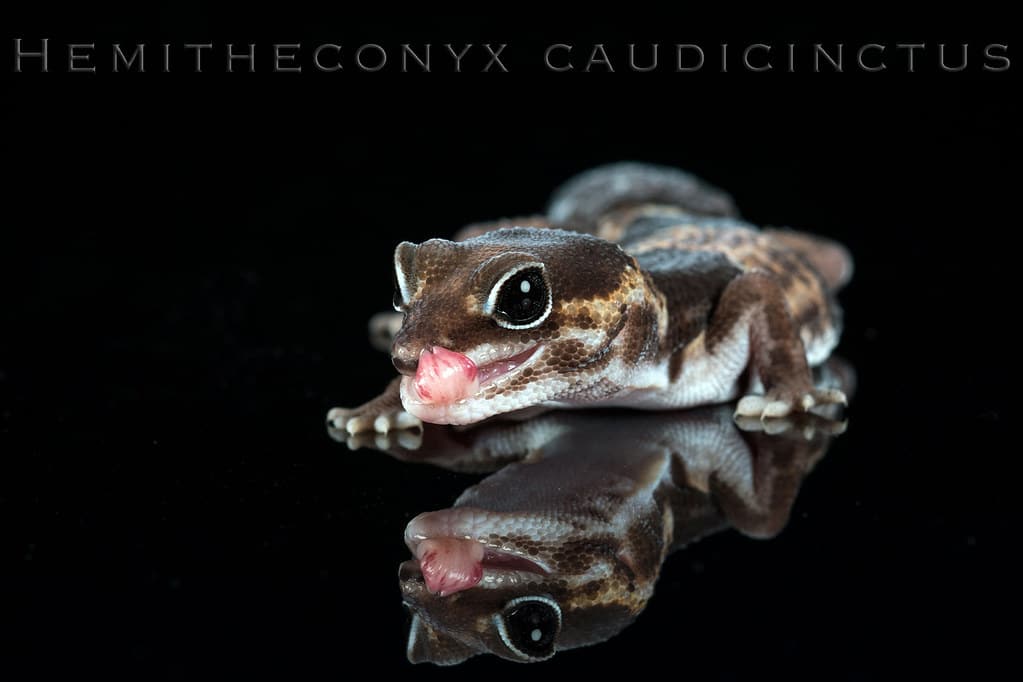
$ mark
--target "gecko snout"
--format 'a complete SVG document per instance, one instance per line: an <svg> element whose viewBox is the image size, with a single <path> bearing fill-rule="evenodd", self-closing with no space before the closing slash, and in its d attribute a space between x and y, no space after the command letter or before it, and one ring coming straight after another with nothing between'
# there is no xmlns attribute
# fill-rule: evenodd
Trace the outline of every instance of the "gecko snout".
<svg viewBox="0 0 1023 682"><path fill-rule="evenodd" d="M403 375L410 376L414 376L417 372L419 360L419 353L405 346L394 346L392 349L392 363L398 372Z"/></svg>

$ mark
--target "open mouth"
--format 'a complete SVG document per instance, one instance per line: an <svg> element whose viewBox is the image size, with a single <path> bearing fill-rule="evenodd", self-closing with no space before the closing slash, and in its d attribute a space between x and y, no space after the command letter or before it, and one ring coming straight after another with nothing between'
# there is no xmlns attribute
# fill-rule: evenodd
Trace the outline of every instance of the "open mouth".
<svg viewBox="0 0 1023 682"><path fill-rule="evenodd" d="M517 369L529 361L540 348L540 344L536 344L519 353L509 357L491 362L478 368L477 379L481 388L486 386Z"/></svg>
<svg viewBox="0 0 1023 682"><path fill-rule="evenodd" d="M439 596L445 596L480 585L486 587L522 578L524 573L530 576L545 576L549 572L535 561L514 553L486 546L476 540L453 537L435 537L410 542L410 548L416 558L428 590Z"/></svg>
<svg viewBox="0 0 1023 682"><path fill-rule="evenodd" d="M543 560L532 556L526 557L509 547L490 545L479 539L486 536L500 520L500 516L491 518L492 512L472 507L461 507L424 513L411 520L404 531L405 543L415 558L428 590L432 593L442 596L471 588L475 586L494 587L510 582L534 580L539 576L547 576L550 572L543 564Z"/></svg>
<svg viewBox="0 0 1023 682"><path fill-rule="evenodd" d="M438 346L424 349L420 355L415 375L402 377L402 399L421 406L450 406L475 396L483 388L493 384L530 363L537 355L542 346L538 343L515 354L479 365L469 356ZM427 422L433 420L417 414Z"/></svg>
<svg viewBox="0 0 1023 682"><path fill-rule="evenodd" d="M545 575L549 572L534 561L523 556L489 548L485 548L482 566L484 570L499 571L511 571L531 573L541 575Z"/></svg>

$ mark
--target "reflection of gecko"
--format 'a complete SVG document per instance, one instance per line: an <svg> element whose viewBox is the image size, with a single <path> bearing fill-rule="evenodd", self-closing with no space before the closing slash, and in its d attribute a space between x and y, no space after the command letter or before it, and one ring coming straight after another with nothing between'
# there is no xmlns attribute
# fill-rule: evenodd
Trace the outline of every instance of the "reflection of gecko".
<svg viewBox="0 0 1023 682"><path fill-rule="evenodd" d="M813 236L785 230L762 231L735 218L730 197L678 170L637 164L618 164L594 169L568 182L555 195L547 216L466 228L463 241L430 240L421 244L401 243L395 251L395 306L405 317L392 342L392 361L401 374L381 396L353 410L336 408L327 415L332 426L354 432L416 426L420 421L465 425L498 414L538 407L619 406L647 409L668 409L723 402L744 395L736 410L743 416L774 417L846 400L839 390L815 391L808 368L825 360L838 341L841 315L832 295L851 277L851 260L842 246Z"/></svg>
<svg viewBox="0 0 1023 682"><path fill-rule="evenodd" d="M812 415L797 415L765 424L747 417L745 428L791 427L780 435L741 431L733 421L730 405L684 412L638 413L553 413L525 422L492 422L464 432L429 426L420 449L390 448L396 456L457 469L480 468L489 457L498 466L516 455L518 460L465 491L450 509L421 514L409 523L404 538L415 558L402 564L399 573L403 599L414 615L406 653L412 662L456 663L485 652L521 662L543 660L556 652L604 641L628 625L646 607L666 555L691 541L731 526L752 537L770 538L784 527L802 479L824 453L832 433L843 426Z"/></svg>

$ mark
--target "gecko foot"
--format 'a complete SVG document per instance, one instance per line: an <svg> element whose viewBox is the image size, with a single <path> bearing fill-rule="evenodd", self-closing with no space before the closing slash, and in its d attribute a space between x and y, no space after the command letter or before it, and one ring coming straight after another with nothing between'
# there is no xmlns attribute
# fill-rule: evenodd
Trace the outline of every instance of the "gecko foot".
<svg viewBox="0 0 1023 682"><path fill-rule="evenodd" d="M788 433L798 433L807 441L812 441L817 435L830 436L840 435L846 431L848 424L845 420L839 421L808 413L806 414L792 414L786 417L765 420L758 417L735 416L735 422L739 429L753 433L764 433L768 435L780 435Z"/></svg>
<svg viewBox="0 0 1023 682"><path fill-rule="evenodd" d="M366 432L374 432L385 435L393 430L422 429L421 421L400 407L396 408L377 410L372 409L372 402L362 407L353 409L339 408L332 408L327 415L327 422L329 427L338 431L343 431L350 435L354 435Z"/></svg>
<svg viewBox="0 0 1023 682"><path fill-rule="evenodd" d="M365 448L388 452L398 449L409 451L417 451L422 445L423 434L421 430L414 429L392 430L385 434L374 431L363 431L353 434L344 429L338 429L328 426L328 434L333 440L346 445L352 451Z"/></svg>
<svg viewBox="0 0 1023 682"><path fill-rule="evenodd" d="M735 417L752 417L762 419L784 418L794 411L807 412L816 406L835 405L847 405L847 398L841 390L830 388L828 389L815 389L789 397L783 394L773 393L766 395L747 395L739 401L736 408Z"/></svg>

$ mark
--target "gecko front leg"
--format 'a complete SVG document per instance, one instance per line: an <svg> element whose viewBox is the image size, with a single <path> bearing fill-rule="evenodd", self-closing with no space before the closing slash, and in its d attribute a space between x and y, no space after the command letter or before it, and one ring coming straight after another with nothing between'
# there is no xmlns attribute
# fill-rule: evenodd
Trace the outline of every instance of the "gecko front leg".
<svg viewBox="0 0 1023 682"><path fill-rule="evenodd" d="M330 427L353 435L369 431L385 434L392 430L421 428L423 422L403 409L399 393L400 378L396 378L387 387L381 395L358 407L350 409L337 407L330 410L327 414L327 422Z"/></svg>
<svg viewBox="0 0 1023 682"><path fill-rule="evenodd" d="M839 389L815 389L803 344L789 310L782 290L774 278L762 272L749 272L734 279L724 290L707 332L707 348L713 355L716 346L743 334L748 334L750 375L760 378L766 393L746 395L739 401L735 413L737 417L777 418L786 416L794 410L807 411L818 405L846 404L846 395Z"/></svg>
<svg viewBox="0 0 1023 682"><path fill-rule="evenodd" d="M374 314L369 321L369 338L371 346L377 350L390 354L393 342L403 323L403 314L399 312L388 311Z"/></svg>

